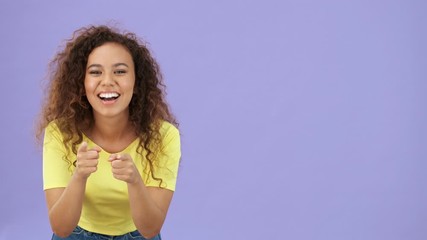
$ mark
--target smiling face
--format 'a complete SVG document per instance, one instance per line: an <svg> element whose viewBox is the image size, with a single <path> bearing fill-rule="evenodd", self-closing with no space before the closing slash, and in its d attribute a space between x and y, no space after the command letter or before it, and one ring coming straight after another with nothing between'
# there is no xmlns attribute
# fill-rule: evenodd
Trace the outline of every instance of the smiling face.
<svg viewBox="0 0 427 240"><path fill-rule="evenodd" d="M88 58L84 83L87 98L93 109L95 119L102 117L128 117L129 113L129 104L132 98L135 82L135 74L134 65L132 57L126 48L119 44L115 43L106 43L92 50Z"/></svg>

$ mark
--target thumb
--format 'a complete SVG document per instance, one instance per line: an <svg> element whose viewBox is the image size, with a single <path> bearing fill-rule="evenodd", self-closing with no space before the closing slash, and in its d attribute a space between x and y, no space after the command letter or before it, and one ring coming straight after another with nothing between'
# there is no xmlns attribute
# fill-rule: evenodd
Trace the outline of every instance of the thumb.
<svg viewBox="0 0 427 240"><path fill-rule="evenodd" d="M109 161L117 160L120 159L120 155L118 154L111 154L109 158Z"/></svg>
<svg viewBox="0 0 427 240"><path fill-rule="evenodd" d="M95 146L89 150L97 151L98 153L102 151L102 149L98 146Z"/></svg>
<svg viewBox="0 0 427 240"><path fill-rule="evenodd" d="M81 151L86 152L87 150L87 142L83 141L79 147L78 150L78 152L83 152Z"/></svg>

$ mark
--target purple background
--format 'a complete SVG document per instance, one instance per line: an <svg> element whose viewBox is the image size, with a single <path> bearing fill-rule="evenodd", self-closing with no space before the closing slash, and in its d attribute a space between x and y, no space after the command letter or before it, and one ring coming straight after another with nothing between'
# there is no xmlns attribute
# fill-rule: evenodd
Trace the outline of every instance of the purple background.
<svg viewBox="0 0 427 240"><path fill-rule="evenodd" d="M50 239L51 234L42 187L41 153L34 141L33 128L42 97L42 81L46 74L48 63L60 46L76 29L89 24L103 24L113 20L148 41L163 70L168 88L168 100L181 123L183 155L177 189L163 232L164 239L365 239L427 239L427 111L426 107L427 93L427 1L366 1L313 0L267 1L94 1L29 1L3 0L0 4L0 63L2 98L1 128L0 207L0 239Z"/></svg>

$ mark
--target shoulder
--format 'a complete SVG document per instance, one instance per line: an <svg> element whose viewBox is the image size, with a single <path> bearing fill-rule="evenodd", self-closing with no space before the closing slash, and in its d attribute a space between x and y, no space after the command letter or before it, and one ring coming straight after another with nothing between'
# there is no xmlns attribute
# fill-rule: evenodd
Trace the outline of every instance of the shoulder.
<svg viewBox="0 0 427 240"><path fill-rule="evenodd" d="M45 127L44 140L43 142L44 154L46 154L51 150L56 149L60 149L65 152L64 143L64 138L62 133L59 127L55 121L54 121L52 122L51 122Z"/></svg>
<svg viewBox="0 0 427 240"><path fill-rule="evenodd" d="M45 131L45 138L46 136L50 136L61 137L62 139L62 134L56 122L57 121L52 121L46 126Z"/></svg>
<svg viewBox="0 0 427 240"><path fill-rule="evenodd" d="M56 132L60 132L60 131L56 122L57 121L53 121L49 123L48 124L45 129L45 131Z"/></svg>
<svg viewBox="0 0 427 240"><path fill-rule="evenodd" d="M162 123L160 125L160 135L163 137L167 137L169 135L179 136L179 131L177 127L170 123L166 121L162 121Z"/></svg>
<svg viewBox="0 0 427 240"><path fill-rule="evenodd" d="M59 125L58 121L54 120L55 121L51 121L45 128L44 138L46 143L46 139L49 140L54 140L63 143L66 138L68 142L69 141L71 140L68 140L73 138L68 138L66 134L61 130L63 128Z"/></svg>
<svg viewBox="0 0 427 240"><path fill-rule="evenodd" d="M160 134L162 146L163 148L173 146L179 146L180 144L180 133L177 127L170 123L165 121L164 120L161 124L160 129Z"/></svg>

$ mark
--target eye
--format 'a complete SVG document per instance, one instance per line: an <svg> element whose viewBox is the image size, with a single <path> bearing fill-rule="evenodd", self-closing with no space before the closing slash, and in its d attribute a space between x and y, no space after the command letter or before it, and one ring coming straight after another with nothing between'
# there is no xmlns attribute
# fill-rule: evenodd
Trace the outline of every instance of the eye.
<svg viewBox="0 0 427 240"><path fill-rule="evenodd" d="M95 75L95 76L103 74L102 73L102 72L98 70L90 70L89 73L91 75Z"/></svg>
<svg viewBox="0 0 427 240"><path fill-rule="evenodd" d="M114 73L118 75L122 75L127 73L127 71L125 70L115 70Z"/></svg>

